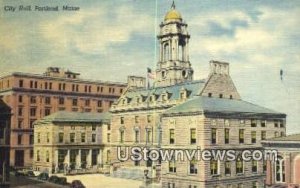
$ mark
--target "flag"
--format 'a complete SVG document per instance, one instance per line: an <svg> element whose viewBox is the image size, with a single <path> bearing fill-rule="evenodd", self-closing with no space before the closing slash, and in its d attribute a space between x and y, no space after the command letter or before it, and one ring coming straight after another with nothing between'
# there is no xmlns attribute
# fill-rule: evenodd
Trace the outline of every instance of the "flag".
<svg viewBox="0 0 300 188"><path fill-rule="evenodd" d="M147 70L147 77L150 79L155 79L155 75L156 77L155 73L152 72L151 68L148 67Z"/></svg>

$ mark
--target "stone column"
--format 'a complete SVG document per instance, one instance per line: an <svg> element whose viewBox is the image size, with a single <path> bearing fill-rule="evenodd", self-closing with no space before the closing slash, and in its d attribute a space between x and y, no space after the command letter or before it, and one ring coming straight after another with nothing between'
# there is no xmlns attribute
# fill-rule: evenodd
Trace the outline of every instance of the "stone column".
<svg viewBox="0 0 300 188"><path fill-rule="evenodd" d="M69 167L70 163L70 150L67 150L67 155L65 157L65 162Z"/></svg>
<svg viewBox="0 0 300 188"><path fill-rule="evenodd" d="M99 151L97 159L97 164L103 164L102 155L103 152L100 148Z"/></svg>
<svg viewBox="0 0 300 188"><path fill-rule="evenodd" d="M92 150L90 149L87 156L87 165L90 169L92 166Z"/></svg>
<svg viewBox="0 0 300 188"><path fill-rule="evenodd" d="M76 157L76 163L77 169L80 169L81 167L81 148L80 150L79 148L78 153Z"/></svg>
<svg viewBox="0 0 300 188"><path fill-rule="evenodd" d="M55 150L54 153L54 158L53 162L55 170L55 171L53 172L58 173L58 168L59 170L58 166L59 168L58 159L58 150Z"/></svg>

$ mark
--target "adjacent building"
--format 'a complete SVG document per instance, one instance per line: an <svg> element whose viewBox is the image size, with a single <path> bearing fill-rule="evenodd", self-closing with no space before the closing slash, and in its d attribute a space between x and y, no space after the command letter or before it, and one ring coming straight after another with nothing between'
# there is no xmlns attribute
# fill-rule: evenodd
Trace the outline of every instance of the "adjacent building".
<svg viewBox="0 0 300 188"><path fill-rule="evenodd" d="M11 109L0 99L0 187L9 187L9 170L10 152L10 127Z"/></svg>
<svg viewBox="0 0 300 188"><path fill-rule="evenodd" d="M44 74L35 74L19 73L19 72L0 78L0 96L2 96L3 100L11 109L12 113L10 139L11 148L10 157L11 155L10 165L18 167L27 166L31 166L33 157L33 142L34 138L33 131L34 126L33 122L58 111L83 112L95 112L99 113L107 111L115 100L118 99L126 87L126 84L122 83L100 81L96 81L80 79L79 74L70 71L55 67L49 67Z"/></svg>
<svg viewBox="0 0 300 188"><path fill-rule="evenodd" d="M267 149L274 150L278 151L277 161L267 161L267 170L266 185L271 186L283 187L300 188L300 134L294 134L286 136L274 138L262 141L262 145Z"/></svg>
<svg viewBox="0 0 300 188"><path fill-rule="evenodd" d="M95 113L73 112L60 111L45 117L39 120L34 123L34 133L35 137L34 146L34 160L33 165L34 169L51 173L59 173L63 172L67 169L69 171L80 171L84 170L84 172L96 170L100 168L109 161L110 153L108 146L110 141L110 115L108 112L104 113Z"/></svg>
<svg viewBox="0 0 300 188"><path fill-rule="evenodd" d="M158 38L160 48L159 59L155 70L156 76L153 87L146 87L145 79L138 77L132 77L127 89L110 109L111 114L112 138L111 148L112 154L112 162L127 168L133 167L143 169L148 168L152 173L160 176L163 187L223 188L228 187L259 188L264 186L266 167L265 161L243 161L240 156L236 161L221 161L217 160L205 161L188 160L180 161L173 160L165 161L158 160L154 161L119 160L118 149L121 155L126 153L128 147L130 152L132 148L138 146L150 149L211 149L232 149L238 152L245 150L262 150L261 141L270 138L284 136L285 132L286 115L242 100L230 76L229 63L217 61L210 61L210 72L207 80L193 80L194 71L189 60L189 42L190 36L187 30L187 25L183 20L180 13L175 8L174 2L171 9L167 14L160 26Z"/></svg>

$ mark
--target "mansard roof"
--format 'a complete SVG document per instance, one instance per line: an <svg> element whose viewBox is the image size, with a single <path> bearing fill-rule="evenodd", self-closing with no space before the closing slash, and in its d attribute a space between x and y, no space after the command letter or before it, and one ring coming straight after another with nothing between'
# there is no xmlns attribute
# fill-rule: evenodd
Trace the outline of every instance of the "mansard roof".
<svg viewBox="0 0 300 188"><path fill-rule="evenodd" d="M163 87L155 87L147 89L148 88L141 88L128 90L121 98L125 98L126 97L131 99L136 97L138 96L142 96L146 97L145 100L151 96L151 95L155 95L159 97L158 101L161 96L161 94L166 93L170 94L170 96L169 100L175 100L180 99L180 92L182 88L186 90L190 96L198 95L201 91L203 88L205 84L205 80L199 80L195 81L187 82L169 86Z"/></svg>
<svg viewBox="0 0 300 188"><path fill-rule="evenodd" d="M169 109L162 114L165 116L187 115L195 113L203 113L206 115L217 115L217 114L221 115L236 116L236 115L253 117L255 115L262 115L275 117L282 118L286 117L286 115L267 108L263 107L241 100L231 99L219 98L215 98L203 96L196 96L183 103Z"/></svg>
<svg viewBox="0 0 300 188"><path fill-rule="evenodd" d="M80 112L74 112L61 111L54 113L41 119L36 121L35 124L57 123L67 123L65 122L72 123L102 123L100 122L110 123L110 119L111 117L109 112L101 113Z"/></svg>

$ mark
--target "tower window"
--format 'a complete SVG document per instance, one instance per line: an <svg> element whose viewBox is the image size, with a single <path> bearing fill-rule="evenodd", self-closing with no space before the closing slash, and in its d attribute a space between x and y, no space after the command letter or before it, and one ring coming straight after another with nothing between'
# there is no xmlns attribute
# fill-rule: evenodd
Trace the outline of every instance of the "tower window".
<svg viewBox="0 0 300 188"><path fill-rule="evenodd" d="M170 56L169 58L170 55L170 52L169 45L167 42L164 46L164 61L165 61L169 60Z"/></svg>
<svg viewBox="0 0 300 188"><path fill-rule="evenodd" d="M162 71L162 78L165 78L166 76L166 72L164 71Z"/></svg>
<svg viewBox="0 0 300 188"><path fill-rule="evenodd" d="M208 97L212 97L212 93L208 93Z"/></svg>

